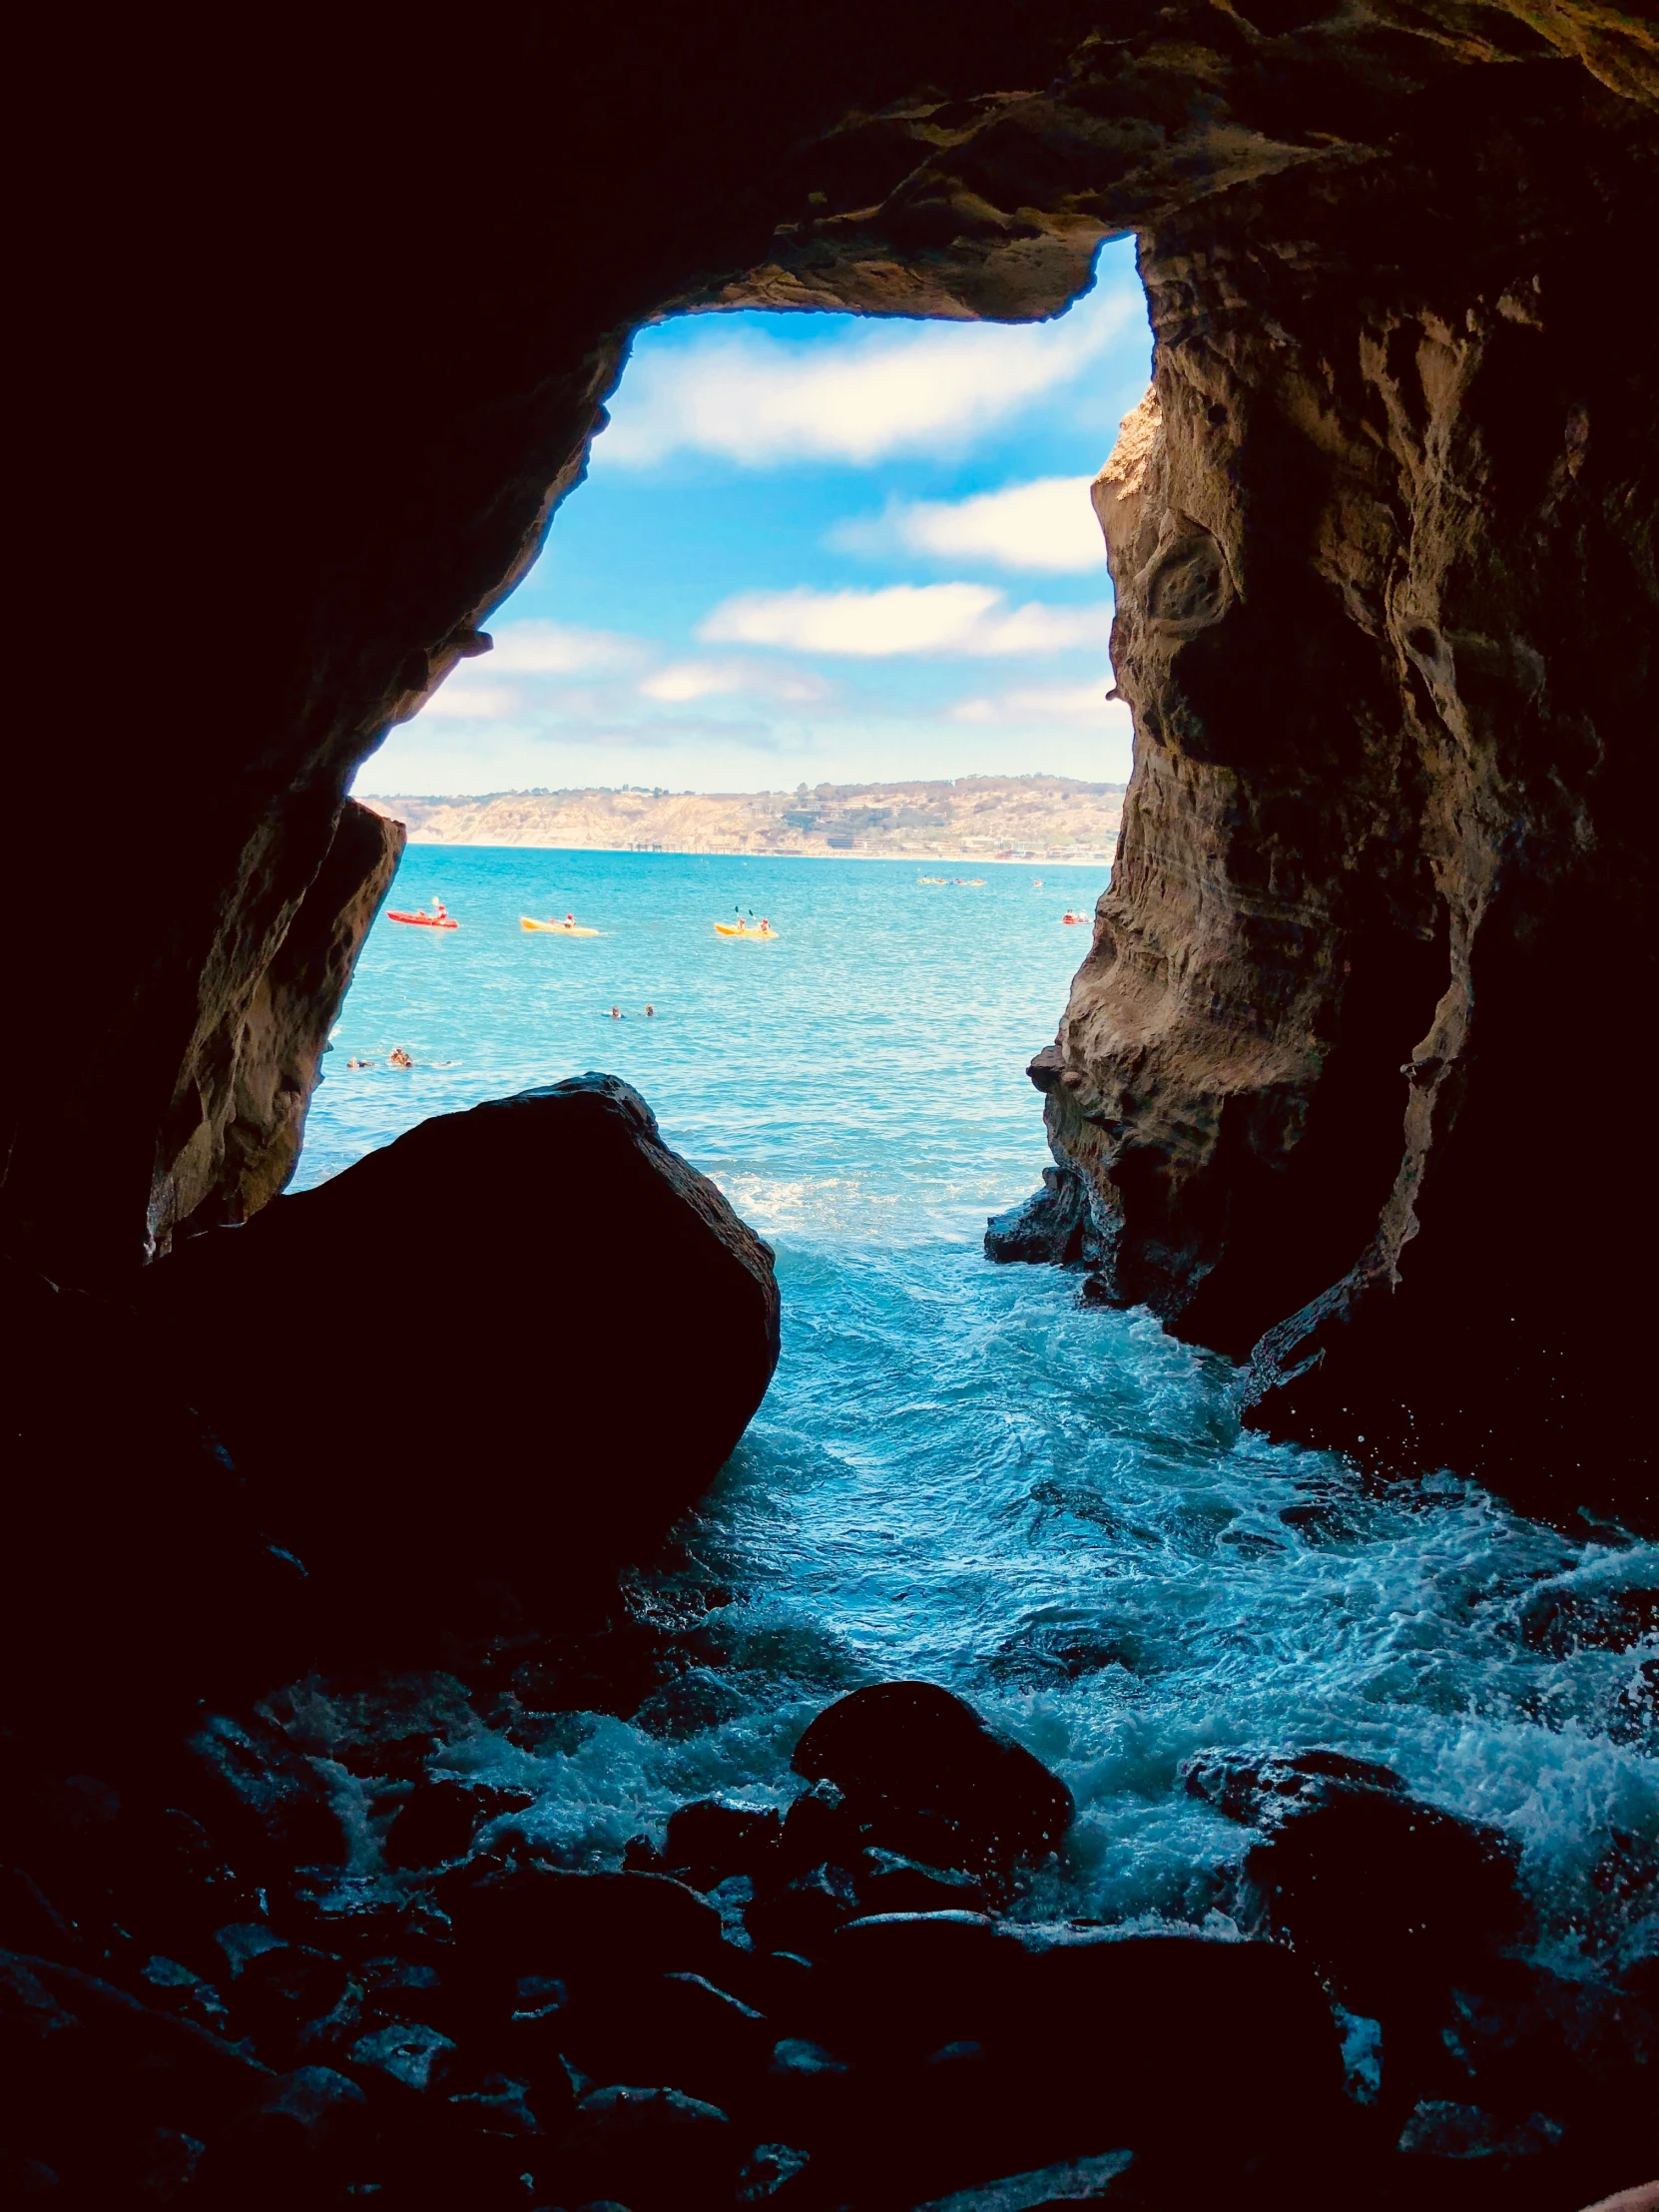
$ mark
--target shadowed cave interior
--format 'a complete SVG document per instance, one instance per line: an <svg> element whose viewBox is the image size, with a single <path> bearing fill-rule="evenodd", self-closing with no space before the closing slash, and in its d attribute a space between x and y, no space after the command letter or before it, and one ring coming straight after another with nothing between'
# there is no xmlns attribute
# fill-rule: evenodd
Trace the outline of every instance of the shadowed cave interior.
<svg viewBox="0 0 1659 2212"><path fill-rule="evenodd" d="M315 1667L362 1686L423 1666L546 1720L626 1695L651 1655L616 1586L716 1475L760 1402L779 1353L773 1256L615 1078L590 1077L430 1123L317 1191L284 1197L326 1037L402 836L344 796L360 762L486 635L572 486L640 322L729 304L1025 320L1064 308L1105 237L1134 232L1155 330L1154 384L1094 487L1118 600L1112 658L1137 736L1119 859L1052 1044L1031 1040L1055 1164L1040 1196L991 1228L996 1256L1080 1268L1083 1290L1237 1362L1252 1423L1348 1454L1381 1483L1448 1465L1541 1521L1627 1544L1656 1527L1645 1389L1654 1184L1640 1114L1653 954L1655 370L1643 299L1659 143L1659 35L1650 9L1591 0L1172 0L951 11L902 3L754 17L725 5L593 22L511 5L466 39L390 19L101 26L71 48L27 27L29 371L15 535L50 603L26 628L16 819L26 826L5 1112L10 1583L5 1621L0 2175L29 2202L845 2207L1266 2204L1580 2204L1652 2177L1655 1960L1567 1988L1533 1966L1505 1840L1336 1753L1195 1767L1187 1786L1252 1828L1253 1937L1034 1922L1017 1901L1071 1817L1063 1784L933 1685L866 1685L808 1728L789 1815L708 1803L615 1870L574 1870L512 1846L511 1805L430 1774L418 1732L351 1754L400 1804L369 1878L329 1774L273 1719L272 1697ZM457 1279L486 1254L503 1293L463 1323L454 1358L520 1356L536 1390L500 1404L474 1477L402 1479L333 1445L387 1337L329 1262L417 1205ZM553 1357L512 1308L550 1248L631 1304L664 1380L621 1440L585 1408L617 1351L580 1331ZM1653 1730L1653 1592L1633 1579L1581 1634L1633 1655L1634 1729ZM122 545L119 603L89 626L73 581ZM481 1439L457 1412L431 1463L475 1467ZM1656 1837L1635 1837L1608 1881L1652 1885Z"/></svg>

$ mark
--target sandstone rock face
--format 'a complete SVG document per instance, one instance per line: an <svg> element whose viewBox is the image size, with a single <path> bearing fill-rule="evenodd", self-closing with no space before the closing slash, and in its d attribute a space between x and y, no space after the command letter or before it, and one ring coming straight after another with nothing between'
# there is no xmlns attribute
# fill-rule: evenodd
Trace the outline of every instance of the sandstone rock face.
<svg viewBox="0 0 1659 2212"><path fill-rule="evenodd" d="M733 0L581 23L508 0L463 92L387 169L385 123L431 114L431 53L369 25L270 26L253 67L182 29L30 60L96 222L68 194L42 215L36 506L15 525L41 573L79 574L113 448L131 456L149 555L106 635L23 657L27 676L80 655L72 739L102 793L77 830L75 874L98 886L145 866L143 927L118 928L47 874L12 1034L49 1041L72 1009L82 1081L34 1068L4 1090L4 1241L61 1281L135 1268L179 1220L239 1213L280 1178L227 1142L236 1045L327 852L354 768L470 652L579 476L634 327L659 312L751 302L958 316L1049 315L1080 289L1101 237L1136 230L1157 325L1156 403L1101 495L1120 552L1119 682L1136 709L1142 756L1118 877L1064 1027L1053 1136L1096 1197L1113 1295L1146 1299L1185 1333L1254 1359L1264 1416L1402 1459L1454 1457L1569 1501L1630 1493L1636 1445L1592 1430L1622 1360L1632 1257L1651 1251L1651 1172L1584 1101L1623 1090L1647 988L1651 909L1654 372L1637 300L1654 201L1659 42L1651 12L1592 0L1060 0L1042 11L946 11L926 0L797 7L763 39ZM134 684L163 641L191 648L189 687ZM64 727L55 674L34 726Z"/></svg>
<svg viewBox="0 0 1659 2212"><path fill-rule="evenodd" d="M1331 212L1308 207L1295 272L1262 247L1274 187L1218 236L1178 223L1142 253L1159 337L1155 383L1095 488L1119 597L1113 657L1140 741L1120 857L1044 1079L1052 1143L1090 1182L1108 1247L1101 1277L1113 1297L1149 1303L1177 1332L1250 1360L1254 1417L1391 1461L1472 1466L1546 1510L1647 1503L1645 1420L1609 1376L1635 1344L1620 1277L1653 1225L1651 1187L1626 1193L1615 1221L1597 1204L1540 1205L1553 1087L1593 1039L1619 1035L1653 975L1652 755L1633 735L1652 723L1658 618L1641 363L1581 343L1612 271L1576 238L1573 191L1502 247L1478 224L1467 248L1371 267L1357 300ZM1464 182L1474 207L1493 186L1473 164Z"/></svg>
<svg viewBox="0 0 1659 2212"><path fill-rule="evenodd" d="M405 827L349 800L342 807L323 863L284 926L267 965L255 972L247 995L227 1010L236 1018L192 1048L193 1079L170 1111L176 1129L201 1116L177 1152L164 1147L150 1205L150 1230L159 1251L176 1235L244 1221L283 1188L298 1158L306 1109L333 1022L366 935L390 884L406 840Z"/></svg>
<svg viewBox="0 0 1659 2212"><path fill-rule="evenodd" d="M736 1445L765 1392L778 1357L778 1298L770 1254L714 1187L664 1144L646 1102L616 1077L592 1075L429 1121L316 1190L275 1202L247 1226L189 1240L142 1279L160 1351L229 1445L273 1535L376 1622L384 1598L401 1618L455 1618L480 1580L537 1598L584 1584L596 1569L639 1554L701 1493ZM301 1389L287 1385L280 1348L294 1336L312 1343Z"/></svg>

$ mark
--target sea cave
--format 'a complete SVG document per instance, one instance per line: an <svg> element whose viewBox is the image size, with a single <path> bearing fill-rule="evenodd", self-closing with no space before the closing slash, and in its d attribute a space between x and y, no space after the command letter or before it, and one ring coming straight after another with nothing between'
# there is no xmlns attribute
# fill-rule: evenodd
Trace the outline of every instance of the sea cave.
<svg viewBox="0 0 1659 2212"><path fill-rule="evenodd" d="M0 2180L19 2203L561 2212L1036 2212L1043 2206L1659 2206L1659 1520L1645 1392L1655 1174L1621 1109L1653 998L1659 393L1642 271L1659 181L1659 20L1643 0L1046 0L1012 9L648 7L617 24L514 1L475 27L387 15L27 25L19 572L53 583L45 651L26 633L4 1162L8 1559L0 1713ZM1065 974L990 1003L940 904L925 989L891 963L843 986L866 1026L784 1041L734 1025L697 1080L745 1084L840 1194L832 1238L799 1240L739 1149L629 1027L612 1059L432 1110L348 1166L305 1146L331 1032L376 989L372 930L406 854L403 827L348 795L374 749L472 661L581 480L642 327L741 308L1022 324L1063 314L1130 238L1151 316L1152 380L1093 481L1135 753L1116 860ZM839 1084L905 1163L879 1190L814 1107ZM969 1241L925 1177L945 1153L983 1204ZM867 1230L881 1206L936 1240L909 1274ZM438 1328L386 1291L385 1254L445 1294ZM1042 1188L1008 1183L1041 1111Z"/></svg>

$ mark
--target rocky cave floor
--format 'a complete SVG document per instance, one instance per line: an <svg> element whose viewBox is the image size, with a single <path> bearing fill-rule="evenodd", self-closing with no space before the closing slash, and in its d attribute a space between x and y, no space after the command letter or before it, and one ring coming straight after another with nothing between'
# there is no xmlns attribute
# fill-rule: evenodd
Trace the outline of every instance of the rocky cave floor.
<svg viewBox="0 0 1659 2212"><path fill-rule="evenodd" d="M328 2206L370 2197L386 2205L664 2212L754 2204L1003 2212L1088 2200L1132 2207L1327 2204L1574 2207L1645 2178L1654 2158L1657 1961L1600 1990L1559 1980L1525 1962L1527 1915L1505 1840L1412 1799L1390 1772L1332 1753L1194 1763L1186 1785L1253 1830L1240 1906L1255 1938L1031 1921L1020 1898L1073 1816L1065 1786L943 1690L900 1684L859 1689L819 1716L794 1756L805 1787L786 1812L709 1798L628 1847L624 1871L561 1864L523 1822L530 1794L469 1780L393 1685L366 1675L352 1689L364 1723L320 1758L283 1700L206 1720L182 1750L110 1775L62 1772L10 1742L0 1852L6 2198L67 2205ZM630 1713L685 1681L688 1639L625 1613L596 1633L501 1638L448 1657L454 1709L532 1751L569 1747L585 1711Z"/></svg>

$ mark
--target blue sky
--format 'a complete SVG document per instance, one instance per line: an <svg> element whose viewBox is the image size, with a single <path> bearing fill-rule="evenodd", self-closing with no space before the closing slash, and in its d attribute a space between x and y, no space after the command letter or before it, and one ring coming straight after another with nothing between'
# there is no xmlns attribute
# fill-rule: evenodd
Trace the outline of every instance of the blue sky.
<svg viewBox="0 0 1659 2212"><path fill-rule="evenodd" d="M632 784L679 791L792 790L800 783L1044 772L1122 781L1130 769L1128 711L1106 701L1111 587L1086 488L1147 382L1151 342L1130 240L1103 248L1093 289L1054 322L1016 326L745 311L682 317L640 332L584 483L561 506L537 567L491 621L496 651L460 667L414 721L396 730L356 779L363 792L428 793Z"/></svg>

